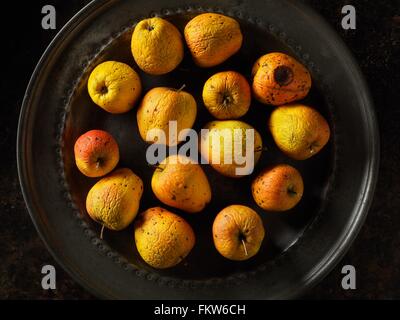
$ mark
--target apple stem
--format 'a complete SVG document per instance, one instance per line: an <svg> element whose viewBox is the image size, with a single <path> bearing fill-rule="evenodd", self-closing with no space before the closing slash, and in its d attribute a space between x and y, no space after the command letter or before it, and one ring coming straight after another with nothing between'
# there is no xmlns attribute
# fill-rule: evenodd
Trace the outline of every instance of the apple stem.
<svg viewBox="0 0 400 320"><path fill-rule="evenodd" d="M268 151L268 148L266 147L259 147L255 149L254 148L254 152L259 152Z"/></svg>
<svg viewBox="0 0 400 320"><path fill-rule="evenodd" d="M163 171L164 170L160 165L156 165L148 164L148 166L156 169L157 170Z"/></svg>
<svg viewBox="0 0 400 320"><path fill-rule="evenodd" d="M243 245L246 257L247 256L248 256L247 248L245 243L243 239L241 239L241 241Z"/></svg>
<svg viewBox="0 0 400 320"><path fill-rule="evenodd" d="M105 226L103 223L102 226L100 233L100 239L103 240L103 237Z"/></svg>
<svg viewBox="0 0 400 320"><path fill-rule="evenodd" d="M186 86L186 84L183 84L177 91L178 93L183 90Z"/></svg>
<svg viewBox="0 0 400 320"><path fill-rule="evenodd" d="M96 164L96 169L99 169L100 165L100 161L97 161Z"/></svg>

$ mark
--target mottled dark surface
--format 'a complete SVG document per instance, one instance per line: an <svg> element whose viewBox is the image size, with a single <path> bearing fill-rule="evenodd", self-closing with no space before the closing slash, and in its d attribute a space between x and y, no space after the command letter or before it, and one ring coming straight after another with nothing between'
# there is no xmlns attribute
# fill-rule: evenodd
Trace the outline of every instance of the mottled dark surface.
<svg viewBox="0 0 400 320"><path fill-rule="evenodd" d="M368 81L375 104L381 132L381 160L380 175L373 204L365 224L358 237L345 257L331 273L304 297L310 299L400 299L400 178L400 30L400 0L384 1L361 0L357 1L311 0L305 1L321 13L338 32L356 57ZM35 65L45 48L57 32L41 30L41 7L45 4L54 4L57 9L57 23L58 29L89 0L54 1L37 1L28 8L24 2L13 2L15 10L7 9L9 14L14 16L13 25L2 19L2 28L5 38L2 42L3 54L0 99L0 149L2 154L0 163L0 298L29 299L89 299L94 298L83 289L62 270L48 252L39 237L26 210L19 187L16 166L15 146L18 115L26 86ZM57 270L57 291L45 291L41 289L41 267L46 264L54 264ZM357 30L344 31L341 27L341 7L346 4L353 4L357 10ZM344 291L341 287L341 267L346 264L353 264L357 270L357 290Z"/></svg>

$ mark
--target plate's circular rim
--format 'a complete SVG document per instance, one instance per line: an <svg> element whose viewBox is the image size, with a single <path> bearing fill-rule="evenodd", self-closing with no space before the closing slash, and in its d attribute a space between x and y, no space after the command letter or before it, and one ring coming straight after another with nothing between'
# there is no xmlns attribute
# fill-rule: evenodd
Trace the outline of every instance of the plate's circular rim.
<svg viewBox="0 0 400 320"><path fill-rule="evenodd" d="M370 156L366 175L363 184L363 192L360 196L357 212L345 235L335 242L339 244L328 252L321 262L319 268L313 273L300 285L283 295L288 298L294 298L299 296L314 285L329 273L346 253L359 232L365 220L373 199L373 195L378 177L380 154L380 141L377 120L372 101L369 91L358 64L342 40L323 18L306 5L296 2L296 6L301 10L304 10L316 20L320 26L329 37L327 41L335 42L346 58L347 66L352 72L353 76L357 78L359 93L363 100L363 108L367 129L371 134L367 148ZM51 54L73 30L77 26L84 21L93 11L98 10L103 6L109 5L114 0L92 0L71 18L60 30L48 46L36 66L28 84L21 107L17 135L17 165L19 180L23 197L32 220L41 238L54 258L76 281L93 294L105 298L104 293L97 291L84 276L75 274L48 242L49 237L46 229L34 209L34 202L29 193L30 187L28 183L29 170L24 163L26 137L23 132L25 128L28 114L27 110L31 101L32 95L37 85L37 81L40 77L47 64L48 59Z"/></svg>

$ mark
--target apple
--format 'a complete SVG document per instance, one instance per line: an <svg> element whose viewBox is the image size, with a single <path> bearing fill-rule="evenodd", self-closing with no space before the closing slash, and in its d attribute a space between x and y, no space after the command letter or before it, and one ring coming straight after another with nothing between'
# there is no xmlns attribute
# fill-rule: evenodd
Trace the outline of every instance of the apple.
<svg viewBox="0 0 400 320"><path fill-rule="evenodd" d="M105 175L112 171L115 168L119 161L119 147L112 135L105 131L99 130L91 130L80 136L77 140L74 147L75 162L80 172L89 177L100 177Z"/></svg>
<svg viewBox="0 0 400 320"><path fill-rule="evenodd" d="M258 214L251 208L241 205L231 205L219 212L214 221L212 230L213 232L214 245L219 253L227 259L239 261L246 260L254 256L260 249L265 233L262 220Z"/></svg>
<svg viewBox="0 0 400 320"><path fill-rule="evenodd" d="M297 169L289 165L284 164L280 164L265 169L256 177L252 184L252 195L257 204L263 209L269 211L285 211L291 209L298 204L302 197L304 189L303 180Z"/></svg>

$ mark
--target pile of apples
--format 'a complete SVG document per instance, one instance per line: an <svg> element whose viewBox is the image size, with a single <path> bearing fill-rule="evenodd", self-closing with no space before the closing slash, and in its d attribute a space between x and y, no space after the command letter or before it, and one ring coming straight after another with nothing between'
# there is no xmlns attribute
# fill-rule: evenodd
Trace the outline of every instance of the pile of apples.
<svg viewBox="0 0 400 320"><path fill-rule="evenodd" d="M251 86L244 76L234 71L220 72L211 76L205 83L203 89L203 104L216 120L205 125L211 136L223 130L254 129L253 157L256 164L263 149L261 135L250 125L239 120L250 108L252 96L263 104L275 107L269 119L268 128L278 148L289 157L298 160L304 160L317 154L328 142L330 134L329 126L321 114L314 108L294 102L306 97L311 87L311 76L305 67L295 59L283 53L276 52L263 55L253 65ZM137 249L144 261L154 268L167 268L175 266L187 256L195 244L195 234L188 222L182 217L166 209L159 207L149 208L137 216L143 191L143 182L139 174L127 168L117 168L120 153L118 144L110 134L101 130L91 130L78 138L74 148L75 162L81 173L88 177L102 177L90 190L86 199L86 209L91 218L102 225L101 239L105 228L117 231L124 229L134 221L134 236ZM230 17L213 13L204 13L195 17L186 24L183 37L178 29L169 21L157 17L143 20L135 26L132 36L131 46L132 54L137 66L146 73L153 75L165 74L175 69L183 59L185 41L195 63L198 67L207 68L220 64L236 53L241 47L243 38L239 23ZM183 90L164 87L151 88L141 100L142 87L138 73L128 65L117 61L107 61L95 66L88 80L88 92L94 103L111 114L123 113L132 109L141 99L137 112L137 123L141 137L149 143L160 142L147 139L150 129L161 129L168 135L170 121L176 121L179 131L192 128L197 116L197 103L191 94ZM200 164L180 155L166 157L155 169L151 182L152 193L165 205L190 213L202 212L211 200L212 194L208 179ZM253 209L239 204L231 204L216 215L212 228L212 234L216 250L223 256L232 260L246 260L257 254L265 235L262 219ZM251 189L254 200L259 207L267 211L286 211L296 206L301 199L304 191L303 181L298 169L286 164L279 164L265 169L252 181ZM222 157L220 163L209 162L215 170L228 177L240 178L236 170L241 165L237 163L225 163ZM202 157L211 159L216 152L209 144L202 141L199 146ZM244 144L240 150L232 146L232 153L247 152Z"/></svg>

